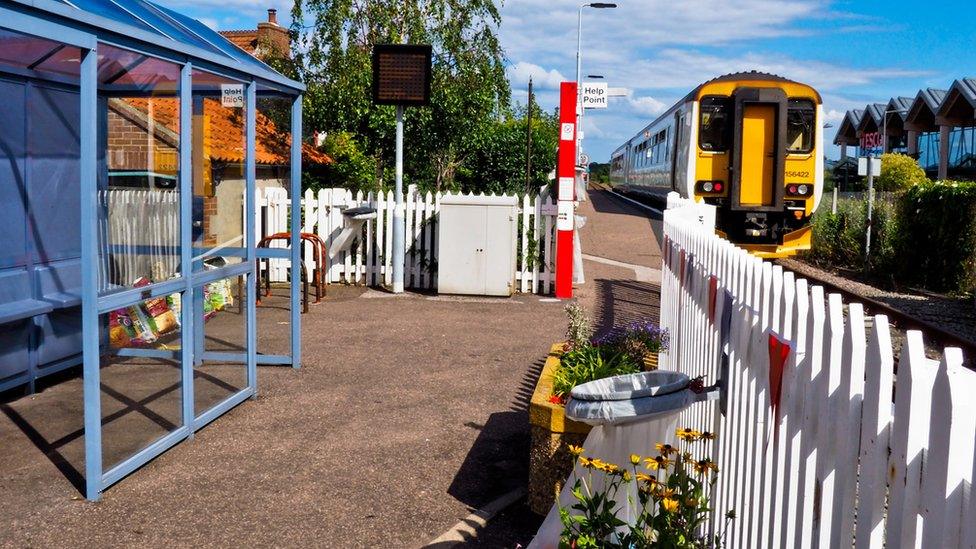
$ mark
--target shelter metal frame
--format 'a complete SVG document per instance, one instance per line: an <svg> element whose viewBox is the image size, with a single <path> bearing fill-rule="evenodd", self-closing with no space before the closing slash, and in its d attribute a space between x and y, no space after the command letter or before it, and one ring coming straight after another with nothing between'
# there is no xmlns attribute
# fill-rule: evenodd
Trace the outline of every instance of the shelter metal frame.
<svg viewBox="0 0 976 549"><path fill-rule="evenodd" d="M257 364L301 366L299 283L290 284L290 355L257 355L256 266L258 258L289 260L291 281L300 280L300 219L302 143L302 85L257 62L235 59L239 52L228 52L231 43L216 46L224 55L182 42L54 0L0 0L0 28L81 49L79 88L81 287L85 460L85 497L97 501L104 490L245 400L257 396ZM180 278L100 296L98 288L99 243L95 228L99 214L97 199L99 170L98 99L100 92L97 72L99 44L106 44L179 65L179 176ZM120 349L119 356L149 356L179 359L181 371L182 425L105 471L102 458L103 446L100 377L100 314L152 298L177 293L187 296L209 281L247 274L246 327L246 353L198 352L194 345L196 312L192 299L182 299L180 350ZM208 272L194 272L192 232L192 116L193 70L197 69L242 81L245 89L245 248L243 262ZM289 249L257 249L255 214L256 164L255 153L258 85L274 96L290 99L291 140L290 149L291 236ZM206 411L194 410L194 362L202 359L239 361L246 365L246 387Z"/></svg>

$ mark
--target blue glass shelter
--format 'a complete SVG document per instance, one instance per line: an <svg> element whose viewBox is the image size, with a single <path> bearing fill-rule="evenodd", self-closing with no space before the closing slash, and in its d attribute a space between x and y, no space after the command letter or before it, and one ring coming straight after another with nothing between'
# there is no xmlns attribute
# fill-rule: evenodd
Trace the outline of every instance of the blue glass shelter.
<svg viewBox="0 0 976 549"><path fill-rule="evenodd" d="M300 365L299 284L291 284L284 319L277 318L273 328L288 331L288 344L276 353L258 352L257 259L289 262L291 281L299 280L299 215L290 216L291 248L257 249L256 218L259 214L258 185L280 185L290 192L293 212L300 212L302 147L301 84L282 76L196 20L143 0L0 0L0 234L0 391L82 363L84 426L84 493L93 501L107 488L257 392L257 364Z"/></svg>

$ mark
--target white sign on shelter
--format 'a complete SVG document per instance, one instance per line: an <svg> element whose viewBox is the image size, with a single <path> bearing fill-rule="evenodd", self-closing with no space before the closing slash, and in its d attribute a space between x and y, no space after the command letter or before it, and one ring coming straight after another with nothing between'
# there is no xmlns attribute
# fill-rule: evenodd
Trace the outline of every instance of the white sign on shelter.
<svg viewBox="0 0 976 549"><path fill-rule="evenodd" d="M244 84L221 84L221 103L223 107L232 108L244 108L245 104L244 91Z"/></svg>
<svg viewBox="0 0 976 549"><path fill-rule="evenodd" d="M582 104L584 109L606 109L608 106L608 85L605 83L584 83L583 89Z"/></svg>

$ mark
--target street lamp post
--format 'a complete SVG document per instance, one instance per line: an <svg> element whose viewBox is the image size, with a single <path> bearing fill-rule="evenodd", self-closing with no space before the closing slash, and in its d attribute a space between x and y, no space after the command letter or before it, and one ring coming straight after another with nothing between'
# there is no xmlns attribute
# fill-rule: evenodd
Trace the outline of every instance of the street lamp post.
<svg viewBox="0 0 976 549"><path fill-rule="evenodd" d="M577 93L577 118L576 122L578 135L580 133L583 110L582 99L581 64L582 11L587 7L598 9L612 9L617 7L617 4L613 3L594 2L596 3L585 3L580 5L578 11L578 28L577 53L576 58L577 64L576 71ZM577 138L576 164L578 164L582 153L582 149L581 145L582 139Z"/></svg>

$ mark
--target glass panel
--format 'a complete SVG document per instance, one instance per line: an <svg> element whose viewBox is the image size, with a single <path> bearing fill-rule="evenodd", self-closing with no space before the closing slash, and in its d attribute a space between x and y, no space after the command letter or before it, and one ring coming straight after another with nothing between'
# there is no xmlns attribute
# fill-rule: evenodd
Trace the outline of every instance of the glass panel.
<svg viewBox="0 0 976 549"><path fill-rule="evenodd" d="M103 464L106 470L138 452L182 425L182 390L180 362L181 337L180 316L182 293L176 293L170 296L152 299L100 315L100 326L103 331L101 359L101 395L103 435Z"/></svg>
<svg viewBox="0 0 976 549"><path fill-rule="evenodd" d="M169 17L157 10L152 4L136 2L126 2L125 9L131 12L170 38L179 42L193 45L215 53L220 53L220 51L212 45L184 28L176 23Z"/></svg>
<svg viewBox="0 0 976 549"><path fill-rule="evenodd" d="M71 0L71 4L80 9L96 15L110 19L116 22L137 27L141 29L156 33L153 29L110 0Z"/></svg>
<svg viewBox="0 0 976 549"><path fill-rule="evenodd" d="M245 258L246 246L244 235L246 138L245 129L244 84L206 72L193 71L193 214L194 272L219 268L243 262Z"/></svg>
<svg viewBox="0 0 976 549"><path fill-rule="evenodd" d="M195 412L197 416L247 387L246 362L247 340L246 305L246 276L239 276L215 281L195 290L195 348L194 387Z"/></svg>
<svg viewBox="0 0 976 549"><path fill-rule="evenodd" d="M731 142L733 127L731 114L733 110L732 99L725 97L706 97L701 100L700 106L701 110L700 137L700 146L703 151L723 152L728 150L729 143Z"/></svg>
<svg viewBox="0 0 976 549"><path fill-rule="evenodd" d="M183 26L222 51L226 55L246 65L268 68L265 64L261 62L243 50L231 44L228 40L212 29L198 21L166 8L156 5L155 7L165 14L169 16Z"/></svg>
<svg viewBox="0 0 976 549"><path fill-rule="evenodd" d="M291 101L258 87L256 128L257 172L256 176L259 247L289 249L291 185ZM286 259L268 259L259 261L260 301L257 308L258 338L258 354L291 355L290 261ZM321 154L309 147L309 157L304 167L312 171L322 166ZM316 299L317 292L325 292L324 284L320 289L311 284L308 288L312 302ZM303 244L306 254L312 259L314 242ZM285 238L271 238L282 233Z"/></svg>
<svg viewBox="0 0 976 549"><path fill-rule="evenodd" d="M100 122L104 130L103 153L100 157L99 199L100 211L99 241L100 247L100 293L105 294L179 277L180 228L178 172L179 128L179 65L100 43L98 73L100 85L99 108Z"/></svg>
<svg viewBox="0 0 976 549"><path fill-rule="evenodd" d="M0 72L3 64L19 70L31 70L42 75L46 73L61 76L78 77L80 73L80 52L78 48L0 28Z"/></svg>
<svg viewBox="0 0 976 549"><path fill-rule="evenodd" d="M813 102L808 100L789 99L787 122L787 150L792 153L809 153L813 147L816 111Z"/></svg>

